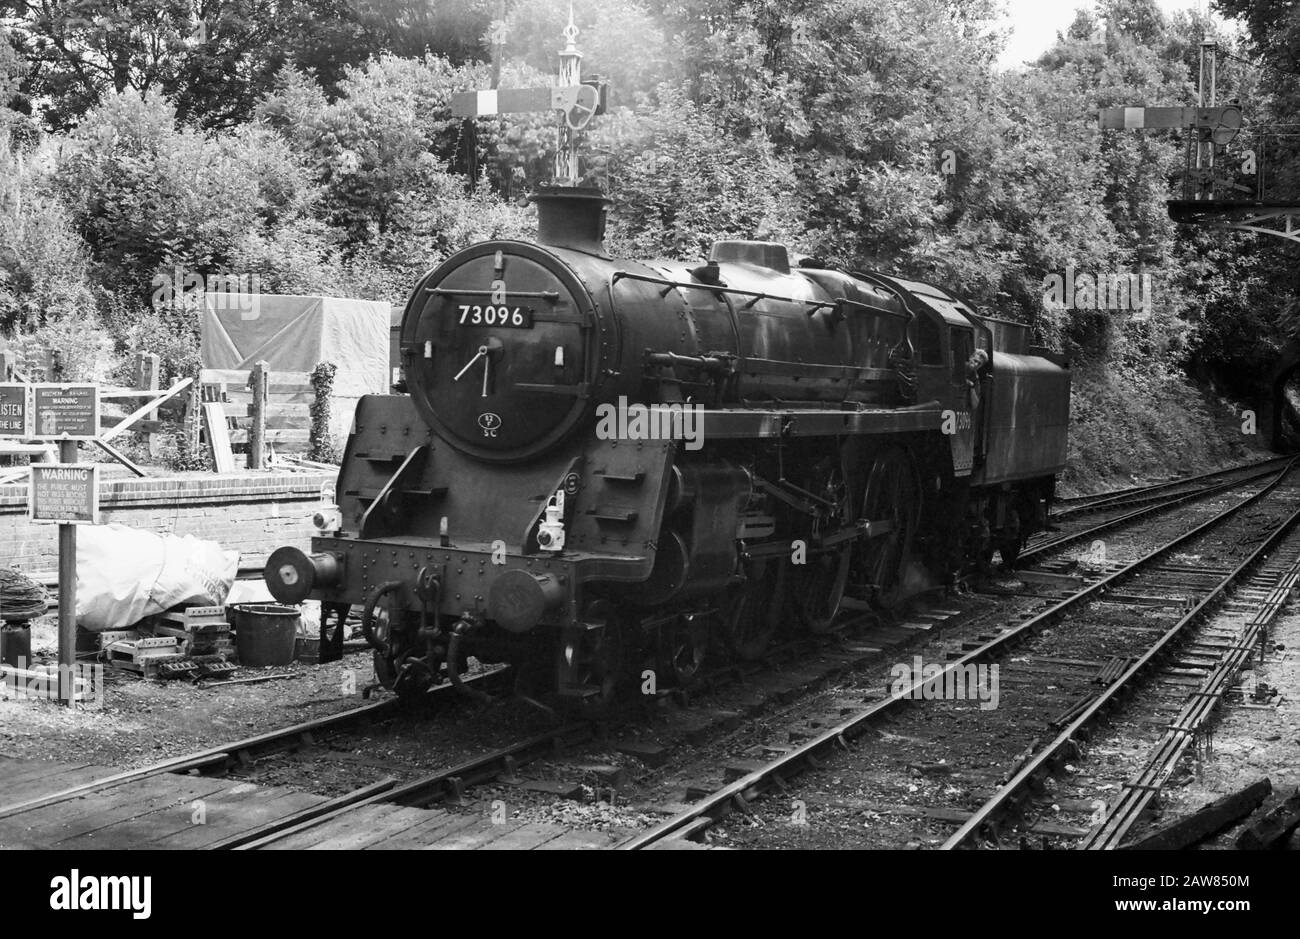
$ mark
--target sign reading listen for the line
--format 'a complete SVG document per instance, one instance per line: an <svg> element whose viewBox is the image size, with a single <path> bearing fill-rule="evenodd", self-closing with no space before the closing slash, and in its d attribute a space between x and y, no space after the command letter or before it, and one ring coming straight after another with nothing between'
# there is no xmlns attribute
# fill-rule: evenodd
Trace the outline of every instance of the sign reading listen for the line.
<svg viewBox="0 0 1300 939"><path fill-rule="evenodd" d="M31 479L29 490L29 519L35 522L54 522L66 524L99 524L99 478L97 465L65 464L37 464L30 465Z"/></svg>
<svg viewBox="0 0 1300 939"><path fill-rule="evenodd" d="M28 385L20 383L2 383L0 387L0 438L25 438L33 436L28 419L30 412L28 405Z"/></svg>

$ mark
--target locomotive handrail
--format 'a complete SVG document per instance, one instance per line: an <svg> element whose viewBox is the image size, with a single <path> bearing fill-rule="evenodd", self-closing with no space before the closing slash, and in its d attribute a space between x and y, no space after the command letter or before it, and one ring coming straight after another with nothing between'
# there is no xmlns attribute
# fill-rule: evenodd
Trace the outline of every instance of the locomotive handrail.
<svg viewBox="0 0 1300 939"><path fill-rule="evenodd" d="M849 274L867 283L885 290L893 295L899 302L908 319L909 325L917 316L916 312L912 307L903 291L896 285L881 277L872 273L853 269ZM915 350L912 345L911 338L905 328L902 344L906 350L904 358L910 361L915 358Z"/></svg>
<svg viewBox="0 0 1300 939"><path fill-rule="evenodd" d="M785 297L713 284L674 281L665 278L625 271L616 271L611 277L611 286L622 279L631 279L660 285L673 289L699 289L721 294L730 294L749 297L754 299L743 308L751 307L760 300L772 300L789 303L806 305L813 307L812 313L821 308L835 308L839 301L823 301Z"/></svg>
<svg viewBox="0 0 1300 939"><path fill-rule="evenodd" d="M474 288L452 289L437 287L425 287L426 292L442 296L477 295L492 295L495 291L491 289L478 289ZM554 303L559 301L559 293L555 291L524 291L510 290L507 294L511 297L534 299L542 299Z"/></svg>

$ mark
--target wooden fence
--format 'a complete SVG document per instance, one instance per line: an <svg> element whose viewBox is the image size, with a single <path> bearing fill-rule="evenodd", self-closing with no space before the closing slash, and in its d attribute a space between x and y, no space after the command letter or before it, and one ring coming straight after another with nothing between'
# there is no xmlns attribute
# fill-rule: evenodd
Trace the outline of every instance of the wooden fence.
<svg viewBox="0 0 1300 939"><path fill-rule="evenodd" d="M128 431L141 435L152 456L158 449L157 433L164 426L159 416L164 412L180 412L187 403L183 392L193 384L192 379L182 379L167 389L160 389L158 355L138 352L133 359L133 386L99 385L98 395L100 403L99 434L93 441L94 445L139 476L146 475L144 470L112 445L111 441ZM0 352L0 380L26 382L48 380L42 372L30 367L30 363L15 356L12 348ZM5 440L0 442L0 457L11 460L16 457L52 462L55 458L53 447L48 442L38 443ZM0 471L0 484L14 481L26 475L26 466Z"/></svg>
<svg viewBox="0 0 1300 939"><path fill-rule="evenodd" d="M273 371L262 361L249 370L202 369L196 382L188 378L160 390L158 355L141 352L134 355L131 386L99 386L101 437L95 444L140 476L144 471L108 443L125 431L141 434L150 454L157 455L163 414L182 419L186 444L192 454L207 448L219 473L235 471L234 452L246 453L249 468L263 468L272 449L277 455L306 453L310 449L311 405L316 395L308 372ZM56 357L29 344L11 344L0 350L0 381L60 381L63 376ZM7 441L0 445L0 462L17 456L52 459L47 445ZM22 473L0 472L5 479Z"/></svg>
<svg viewBox="0 0 1300 939"><path fill-rule="evenodd" d="M310 407L315 395L309 372L271 371L265 362L257 362L252 370L202 369L199 379L207 443L219 471L226 471L223 449L242 451L248 455L247 465L252 468L263 468L268 446L280 453L305 453L310 447Z"/></svg>

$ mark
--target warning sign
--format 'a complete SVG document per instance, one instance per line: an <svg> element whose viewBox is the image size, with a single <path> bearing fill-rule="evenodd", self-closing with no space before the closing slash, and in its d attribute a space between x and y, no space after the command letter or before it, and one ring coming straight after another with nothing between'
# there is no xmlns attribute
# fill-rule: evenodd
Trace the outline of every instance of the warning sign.
<svg viewBox="0 0 1300 939"><path fill-rule="evenodd" d="M0 387L0 438L14 437L19 438L32 437L32 432L28 419L30 412L28 404L28 385L19 383L2 383Z"/></svg>
<svg viewBox="0 0 1300 939"><path fill-rule="evenodd" d="M34 423L33 438L83 439L87 440L97 438L99 428L98 389L94 384L70 385L37 384L32 386L33 394L31 410Z"/></svg>
<svg viewBox="0 0 1300 939"><path fill-rule="evenodd" d="M37 464L30 465L31 480L29 490L29 519L35 522L46 522L99 524L99 467L95 465L61 464Z"/></svg>

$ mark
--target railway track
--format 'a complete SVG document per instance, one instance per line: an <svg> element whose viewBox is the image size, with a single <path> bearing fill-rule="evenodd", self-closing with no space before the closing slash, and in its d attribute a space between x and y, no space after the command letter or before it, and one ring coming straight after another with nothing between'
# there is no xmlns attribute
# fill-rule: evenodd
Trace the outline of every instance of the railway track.
<svg viewBox="0 0 1300 939"><path fill-rule="evenodd" d="M258 779L263 762L282 762L291 755L304 770L322 756L320 744L364 724L391 719L404 712L404 702L391 698L127 771L99 772L84 780L74 767L43 768L57 779L75 779L75 785L49 787L0 808L0 844L25 847L107 838L114 848L176 843L209 849L260 848L331 843L340 827L355 827L375 812L411 811L404 821L429 822L428 808L461 805L470 789L496 783L514 783L521 768L538 760L576 751L601 739L607 727L588 720L567 724L507 744L450 766L403 780L390 775L332 797L321 797L264 784L249 786L249 779ZM238 803L244 820L223 837L168 826L143 825L141 818L157 818L161 809L176 815L187 801L220 804L228 816L233 808L222 802L231 791L237 796L255 788L270 792L277 810ZM806 661L815 645L827 655L834 638L809 636L770 650L765 662L732 664L710 673L710 680L690 694L707 697L710 688L737 687L749 678ZM627 721L688 698L676 691L659 693L622 717ZM19 792L33 787L42 766L18 767ZM469 679L477 687L504 685L506 670ZM473 846L475 834L454 824L445 834L459 837L458 845ZM427 695L434 701L456 694L450 686L441 686ZM858 615L854 620L862 625L872 618ZM497 831L478 834L485 841ZM225 782L215 777L233 773ZM842 667L854 664L850 656Z"/></svg>
<svg viewBox="0 0 1300 939"><path fill-rule="evenodd" d="M1031 540L1020 553L1017 564L1023 566L1026 561L1042 557L1079 542L1094 538L1118 527L1160 514L1189 503L1233 490L1275 474L1278 461L1270 460L1260 464L1223 471L1156 487L1164 490L1174 485L1183 486L1198 482L1185 492L1161 492L1153 494L1150 489L1142 489L1140 494L1125 497L1105 505L1090 505L1079 510L1076 514L1118 511L1120 514L1055 535L1049 533ZM1223 475L1243 473L1242 477L1222 480ZM1064 513L1053 513L1053 522L1058 521ZM1203 484L1199 482L1211 478L1219 481Z"/></svg>
<svg viewBox="0 0 1300 939"><path fill-rule="evenodd" d="M1217 480L1240 473L1250 473L1256 470L1269 470L1288 461L1291 456L1281 456L1186 477L1181 477L1150 485L1129 487L1086 495L1056 499L1057 510L1053 512L1053 518L1060 518L1138 502L1157 495L1170 495L1172 490L1190 487L1194 490L1204 490L1212 487L1209 480Z"/></svg>
<svg viewBox="0 0 1300 939"><path fill-rule="evenodd" d="M1177 563L1157 571L1168 557L1192 544L1206 541L1235 520L1238 539L1247 538L1258 520L1244 515L1277 489L1292 469L1291 461L1263 489L1134 561L1110 572L1035 616L972 643L942 670L942 681L958 670L1003 656L1071 617L1077 620L1122 583L1130 589L1140 573L1153 572L1146 586L1161 582L1182 591L1174 605L1189 602L1191 607L1178 621L1182 623L1199 612L1242 574L1297 518L1291 511L1281 514L1268 540L1255 546L1249 558L1206 588L1204 572L1180 571ZM622 847L633 849L656 847L675 840L696 839L735 809L748 813L754 801L773 791L786 791L792 778L810 769L817 769L851 748L853 741L916 701L929 679L917 677L900 693L876 701L695 803L677 815L627 841ZM1072 737L1067 731L1086 724L1101 709L1092 702L1080 704L1094 677L1084 669L1069 688L1062 680L1070 668L1045 656L1025 669L1032 688L1037 681L1033 675L1034 666L1047 670L1066 690L1051 697L1065 706L1057 719L1063 725L1045 748L1037 738L1025 743L1005 727L1006 741L989 743L990 752L1010 752L1020 765L1005 788L1018 793L1064 754ZM1114 630L1097 634L1100 645L1092 654L1104 662L1102 671L1112 680L1104 692L1107 702L1173 643L1177 630L1160 628L1155 642L1140 641L1149 629L1132 630L1126 640ZM1014 800L1004 793L997 807L991 807L977 820L966 805L946 810L947 817L971 816L963 832L985 831L988 819ZM980 721L964 720L959 727L942 724L930 734L940 740L979 729ZM1034 699L1021 717L1042 721L1042 702ZM878 740L870 755L873 760L889 760ZM1064 647L1076 653L1073 663L1084 662L1077 641ZM895 754L895 763L906 766L909 758ZM1171 598L1152 594L1150 599L1164 603ZM1133 661L1121 669L1110 660ZM1042 652L1062 651L1047 643ZM944 811L931 811L930 817L946 815ZM890 735L906 741L906 732ZM994 722L985 719L986 731Z"/></svg>
<svg viewBox="0 0 1300 939"><path fill-rule="evenodd" d="M1013 777L992 796L943 844L945 849L964 847L995 837L1000 820L1020 811L1025 801L1049 774L1059 773L1066 755L1078 761L1091 724L1123 704L1157 669L1162 657L1212 628L1225 598L1282 543L1300 520L1300 509L1282 512L1271 529L1240 562L1225 569L1206 569L1214 579L1208 586L1197 589L1189 599L1195 602L1143 652L1125 665L1049 742L1038 748ZM1205 680L1179 711L1146 767L1126 785L1122 798L1083 840L1082 846L1097 849L1115 849L1158 792L1232 683L1233 676L1247 662L1265 625L1273 618L1300 578L1300 545L1293 540L1284 567L1266 596L1259 601L1243 632L1218 655ZM1219 521L1215 519L1183 537L1189 541ZM1259 493L1260 500L1273 489Z"/></svg>
<svg viewBox="0 0 1300 939"><path fill-rule="evenodd" d="M603 846L595 832L555 824L511 823L502 818L494 821L472 802L484 803L483 789L495 794L509 792L512 803L519 804L528 784L521 770L533 763L546 762L539 789L547 800L545 780L557 781L559 791L579 788L557 780L589 774L601 752L620 748L619 734L630 730L634 738L647 719L664 730L666 704L702 703L676 713L685 718L668 735L676 738L670 745L653 747L658 759L665 759L676 748L699 745L711 737L726 733L741 716L738 712L707 707L710 697L726 691L752 691L752 681L781 675L792 680L759 695L762 701L750 701L751 714L807 693L809 688L791 668L806 667L813 652L835 659L838 666L811 677L812 684L824 683L873 659L880 650L862 644L856 654L828 636L807 636L789 641L769 651L763 662L734 663L715 670L687 693L679 689L643 697L609 722L579 721L496 748L450 767L442 768L404 783L358 793L356 797L288 826L279 821L213 846L218 848L261 849L392 846L413 846L447 848L524 847L537 845L516 843L520 837L581 847ZM422 834L390 836L384 825L409 824ZM857 614L841 627L841 632L874 619ZM621 786L614 779L603 785L597 778L593 787L613 793ZM638 784L655 772L650 770L634 781L619 773L622 785ZM450 809L445 813L398 812L407 809L425 811L441 806Z"/></svg>
<svg viewBox="0 0 1300 939"><path fill-rule="evenodd" d="M455 847L481 847L501 837L476 816L476 810L458 813L454 809L470 800L469 791L477 787L519 784L519 769L540 760L564 759L558 755L568 751L572 760L581 760L584 749L602 739L602 728L580 722L490 751L465 762L381 791L366 794L295 825L276 825L220 847L263 848L366 846L363 838L381 840L382 824L396 820L390 815L379 815L372 820L378 830L365 832L367 813L402 806L421 809L443 806L452 807L452 815L439 815L427 837L440 834ZM727 666L713 673L710 682L721 685L750 678L773 666L773 660L800 661L810 651L802 647L816 640L800 639L772 652L766 664L746 663ZM682 703L690 698L708 697L708 686L687 691L660 692L657 703L668 697ZM396 819L420 826L426 823L421 815L408 815ZM1180 501L1223 489L1218 486L1180 497ZM554 838L555 828L545 828L532 834ZM642 783L655 774L651 771L636 781ZM849 620L860 623L863 618L859 615ZM383 840L380 846L390 846L391 840ZM1161 507L1170 508L1169 499ZM459 824L448 822L453 817Z"/></svg>
<svg viewBox="0 0 1300 939"><path fill-rule="evenodd" d="M389 777L247 826L228 836L203 843L202 848L249 849L319 846L331 847L364 846L367 838L385 847L402 846L401 837L382 825L411 824L431 837L439 831L449 846L476 847L489 841L509 845L526 835L538 840L583 847L607 846L591 832L564 831L553 826L513 826L505 833L483 830L482 812L457 812L475 787L517 784L523 766L601 745L608 728L588 721L562 725L446 767L405 780ZM0 807L0 821L74 800L83 801L127 784L176 773L246 772L258 759L316 743L317 739L397 714L398 701L390 699L134 770L114 774ZM726 665L709 680L717 686L741 685L768 671L798 665L811 651L804 646L837 641L811 637L795 640L773 651L767 662ZM793 764L818 765L822 749L843 749L857 732L860 713L823 734L802 734L813 739L783 755L771 777L777 787L784 785ZM1206 486L1189 493L1181 493L1103 523L1109 529L1258 478L1258 471L1243 479ZM707 806L697 810L694 820L655 836L661 825L630 839L632 848L674 841L704 831L716 818ZM731 807L747 804L764 786L742 776L704 803ZM709 684L702 688L657 693L649 703L649 712L671 701L682 704L710 694ZM847 635L875 618L856 613L846 616L840 632ZM969 652L990 654L995 637L986 632ZM866 717L891 707L893 701L873 702ZM445 686L430 697L452 693ZM655 774L652 770L636 781L642 783ZM851 668L871 659L865 656Z"/></svg>
<svg viewBox="0 0 1300 939"><path fill-rule="evenodd" d="M1102 712L1119 711L1126 726L1104 729L1080 726L1077 739L1086 744L1075 774L1057 777L1055 814L1060 815L1060 803L1094 808L1086 836L1061 842L1063 846L1087 850L1112 850L1123 846L1148 809L1153 806L1189 751L1199 757L1213 749L1213 720L1256 653L1266 645L1269 628L1300 582L1300 537L1279 531L1236 570L1233 597L1227 598L1225 589L1206 599L1179 624L1179 653L1134 675L1132 688L1121 688L1124 700L1103 702ZM1143 725L1160 730L1155 740L1126 759L1111 757L1104 766L1095 766L1090 755L1094 747L1115 754L1114 737L1128 738L1133 727ZM1158 685L1182 686L1176 713L1170 714L1167 700ZM1030 817L1053 809L1035 798L1021 806ZM1005 807L989 806L996 816L1007 817ZM1023 828L1023 820L1012 814L1012 829ZM1249 687L1239 689L1244 702L1250 695ZM1014 792L1006 797L1013 802L1019 798Z"/></svg>
<svg viewBox="0 0 1300 939"><path fill-rule="evenodd" d="M394 697L364 703L346 710L132 769L116 771L90 767L81 772L64 772L64 767L52 767L45 773L54 782L29 797L12 798L14 792L26 792L37 779L24 780L24 785L7 789L12 800L0 805L0 828L10 824L15 825L43 810L57 811L64 806L102 801L106 803L122 797L129 798L134 786L169 778L223 775L233 770L246 770L257 761L273 755L315 745L330 735L351 731L359 727L390 720L412 706ZM509 669L500 669L466 679L472 686L482 689L500 687L508 678ZM426 698L430 704L458 693L449 684L429 690ZM370 793L349 793L337 798L337 805L344 805ZM69 780L72 784L64 786L57 785L58 780Z"/></svg>

